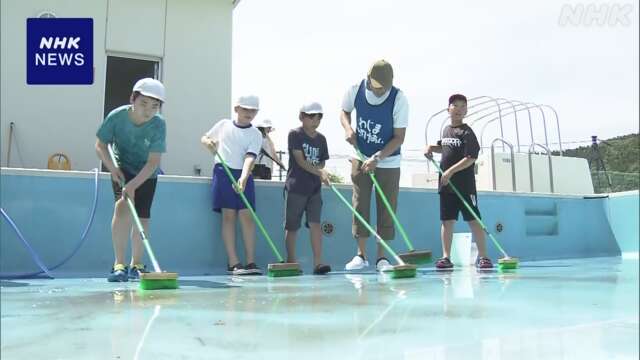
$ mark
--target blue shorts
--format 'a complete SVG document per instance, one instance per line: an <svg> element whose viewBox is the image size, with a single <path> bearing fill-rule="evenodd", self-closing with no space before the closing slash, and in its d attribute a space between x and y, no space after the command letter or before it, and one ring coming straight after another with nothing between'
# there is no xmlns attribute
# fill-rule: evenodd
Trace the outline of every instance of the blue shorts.
<svg viewBox="0 0 640 360"><path fill-rule="evenodd" d="M216 164L213 169L212 182L212 197L213 211L217 212L221 212L221 209L235 209L233 210L247 209L241 198L235 191L232 186L232 184L222 165ZM256 210L255 201L255 188L253 176L251 174L247 181L244 191L245 196L253 209ZM236 180L240 177L242 170L229 169Z"/></svg>

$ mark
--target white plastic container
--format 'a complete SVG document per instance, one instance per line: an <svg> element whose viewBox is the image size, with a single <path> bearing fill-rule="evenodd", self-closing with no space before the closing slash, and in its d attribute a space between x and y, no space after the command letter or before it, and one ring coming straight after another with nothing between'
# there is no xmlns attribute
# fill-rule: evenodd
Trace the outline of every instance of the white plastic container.
<svg viewBox="0 0 640 360"><path fill-rule="evenodd" d="M455 266L462 267L467 267L473 265L477 256L477 248L476 244L472 240L472 233L454 233L453 238L451 250L451 261Z"/></svg>

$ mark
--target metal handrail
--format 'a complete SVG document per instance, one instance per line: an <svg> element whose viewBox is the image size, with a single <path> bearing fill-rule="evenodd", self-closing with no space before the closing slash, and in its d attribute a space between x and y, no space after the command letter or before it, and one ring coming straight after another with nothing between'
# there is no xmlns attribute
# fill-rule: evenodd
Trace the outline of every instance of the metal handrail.
<svg viewBox="0 0 640 360"><path fill-rule="evenodd" d="M512 175L512 188L513 192L516 192L516 185L515 160L514 156L513 145L507 141L501 138L495 138L491 143L491 157L492 177L493 191L497 190L496 180L495 157L495 151L494 146L496 142L500 142L505 145L510 149L511 169Z"/></svg>
<svg viewBox="0 0 640 360"><path fill-rule="evenodd" d="M534 108L538 108L542 116L545 139L545 143L547 147L549 146L548 139L548 133L545 113L544 112L543 107L550 109L553 113L555 118L557 134L560 156L563 156L563 151L561 135L559 121L559 117L556 110L552 106L545 104L538 104L513 100L509 101L508 99L500 98L496 98L496 100L507 100L507 102L513 102L518 103L514 106L519 106L532 105L524 109L520 109L517 111L527 110L529 118L529 124L531 139L531 143L534 143L530 109ZM517 144L517 152L520 152L519 139L519 132L517 118L515 120ZM482 116L472 122L471 125L483 118ZM498 119L498 117L494 117L487 122ZM496 114L496 111L495 111L486 115ZM503 117L513 113L502 114Z"/></svg>
<svg viewBox="0 0 640 360"><path fill-rule="evenodd" d="M465 115L464 119L468 121L470 117L481 112L494 108L496 107L495 103L491 105L486 107L484 107L479 109L466 115ZM442 131L450 118L448 114L443 120L441 123L440 128L440 134L442 134ZM490 101L484 101L480 103L476 104L475 104L471 107L467 108L469 109L467 110L475 108L477 106L490 102L495 102L492 100L488 100ZM506 101L502 103L499 104L502 105L507 103Z"/></svg>
<svg viewBox="0 0 640 360"><path fill-rule="evenodd" d="M557 133L558 137L558 141L560 152L560 156L563 156L563 152L562 145L561 136L560 132L559 119L558 115L556 111L552 106L544 104L541 104L541 106L546 107L552 110L554 114L556 121Z"/></svg>
<svg viewBox="0 0 640 360"><path fill-rule="evenodd" d="M465 115L464 119L468 121L470 117L474 115L493 108L499 108L491 114L498 112L500 114L496 119L500 119L501 133L503 137L503 130L500 112L501 112L501 106L511 102L506 99L502 99L506 101L501 103L497 101L499 99L493 99L491 100L486 101L476 104L468 109L472 109L476 106L490 102L495 102L490 106L484 107L466 115ZM446 116L443 120L440 127L440 134L442 135L444 128L450 119L450 116ZM503 150L504 152L504 147Z"/></svg>
<svg viewBox="0 0 640 360"><path fill-rule="evenodd" d="M514 102L518 102L519 101L514 101L504 98L497 98L497 100L504 100L508 102L511 106L513 110L514 119L514 123L516 130L516 142L518 150L519 150L520 146L520 141L518 124L518 120L516 108L514 104ZM530 120L530 112L529 114L529 122ZM503 152L504 150L504 143L503 145Z"/></svg>
<svg viewBox="0 0 640 360"><path fill-rule="evenodd" d="M438 115L448 110L448 107L447 107L435 113L430 116L426 123L425 130L425 143L428 144L428 131L431 121ZM471 105L468 109L471 109L483 104L494 101L492 97L488 96L479 96L472 98L468 99L468 102L472 102L472 101L485 98L489 98L490 100L485 101L475 104ZM439 134L442 135L442 126Z"/></svg>
<svg viewBox="0 0 640 360"><path fill-rule="evenodd" d="M465 118L471 127L480 121L492 115L496 114L498 115L488 120L483 127L483 131L489 123L499 120L501 138L504 138L504 129L502 120L506 115L514 114L514 122L516 134L516 152L520 153L521 147L517 112L527 110L531 143L534 143L534 137L531 113L530 109L537 108L540 112L542 119L546 147L549 147L548 132L544 107L552 111L556 121L558 141L561 157L563 153L562 143L559 122L559 118L556 110L552 106L545 104L538 104L503 98L496 98L489 96L479 96L469 99L469 103L476 100L484 99L488 99L469 106L469 110L475 109L481 105L489 103L494 103L490 106L486 106L478 109L466 115ZM427 121L425 128L425 143L428 143L428 132L431 122L439 115L447 111L447 107L431 115ZM513 111L506 114L502 113L502 105L510 104ZM472 120L470 119L475 115L493 108L497 109ZM449 117L446 116L443 120L440 127L440 137ZM516 106L522 106L523 108L517 110ZM482 134L481 136L481 145L483 144ZM485 147L481 146L481 150Z"/></svg>
<svg viewBox="0 0 640 360"><path fill-rule="evenodd" d="M524 111L526 110L528 114L531 143L535 142L534 139L531 120L530 113L530 109L535 108L535 106L528 106L524 105L527 103L519 103L521 104L516 104L516 106L526 106L517 110L516 108L516 112ZM483 125L483 126L480 131L480 136L479 140L481 145L482 148L484 143L483 141L484 133L488 125L498 119L499 118L495 117L490 119ZM512 114L512 112L508 112L503 115L507 116ZM473 125L475 122L471 124Z"/></svg>
<svg viewBox="0 0 640 360"><path fill-rule="evenodd" d="M531 156L537 145L546 151L547 151L549 169L550 189L551 193L554 193L554 183L553 179L552 160L551 153L548 147L538 143L532 143L529 148L528 153L528 160L530 180L530 184L531 192L534 192L532 160Z"/></svg>
<svg viewBox="0 0 640 360"><path fill-rule="evenodd" d="M529 110L533 108L538 108L542 114L542 118L544 127L545 135L545 143L547 147L549 146L548 142L548 138L546 130L547 129L546 124L546 119L544 115L544 111L541 109L542 105L526 102L521 102L515 106L527 106L524 108L516 110L521 111L527 110L530 116ZM488 124L493 122L499 119L499 117L495 117L488 120L483 126L481 133L481 147L483 141L482 137L484 130ZM474 120L474 121L469 124L472 126L479 121L488 116L496 113L498 111L494 111ZM531 140L533 144L533 132L531 120L529 116L529 120ZM512 114L511 112L504 114L504 116Z"/></svg>

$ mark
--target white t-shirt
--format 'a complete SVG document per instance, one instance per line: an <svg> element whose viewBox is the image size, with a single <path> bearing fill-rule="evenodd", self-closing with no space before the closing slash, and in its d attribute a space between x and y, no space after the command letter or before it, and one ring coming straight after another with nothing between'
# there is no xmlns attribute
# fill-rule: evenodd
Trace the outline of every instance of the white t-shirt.
<svg viewBox="0 0 640 360"><path fill-rule="evenodd" d="M230 168L235 169L242 169L243 167L246 154L252 154L256 156L260 153L260 149L262 144L262 136L259 130L251 125L247 127L241 127L233 121L228 119L224 119L217 122L205 135L218 143L218 152ZM217 156L215 162L218 163Z"/></svg>
<svg viewBox="0 0 640 360"><path fill-rule="evenodd" d="M393 110L393 128L406 128L408 125L409 105L406 97L402 91L398 90ZM352 112L355 108L355 100L361 82L358 83L349 88L344 95L342 103L342 109L346 112ZM378 162L377 167L384 168L395 168L400 167L401 158L401 154L390 156ZM367 102L371 105L380 105L389 97L390 90L380 97L376 97L374 93L365 87L365 97ZM353 149L352 158L357 159L359 158Z"/></svg>

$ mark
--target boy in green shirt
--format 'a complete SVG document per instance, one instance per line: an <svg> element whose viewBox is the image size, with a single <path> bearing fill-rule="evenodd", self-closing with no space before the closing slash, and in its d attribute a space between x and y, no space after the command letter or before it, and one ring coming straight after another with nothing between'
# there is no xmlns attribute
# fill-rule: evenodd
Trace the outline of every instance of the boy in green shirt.
<svg viewBox="0 0 640 360"><path fill-rule="evenodd" d="M157 175L162 153L166 152L166 127L165 120L158 112L165 99L165 88L160 81L150 78L143 78L134 85L129 104L115 109L109 114L97 132L96 151L100 160L111 173L115 202L114 214L112 221L112 239L115 256L115 262L108 278L108 282L125 282L131 279L139 279L139 272L146 272L145 267L142 263L143 246L140 234L134 227L132 237L132 257L129 268L124 261L129 235L132 231L132 218L123 195L134 199L135 207L144 229L148 233L151 207L157 182ZM112 162L107 147L111 143L119 168ZM125 184L124 189L121 184Z"/></svg>

